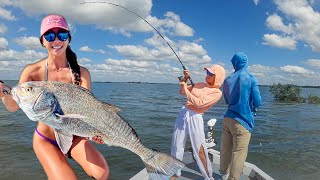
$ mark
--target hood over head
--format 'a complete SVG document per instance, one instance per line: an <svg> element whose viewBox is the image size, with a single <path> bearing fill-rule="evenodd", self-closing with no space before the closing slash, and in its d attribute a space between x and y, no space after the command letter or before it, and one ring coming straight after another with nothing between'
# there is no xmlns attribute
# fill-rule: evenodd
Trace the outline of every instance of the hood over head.
<svg viewBox="0 0 320 180"><path fill-rule="evenodd" d="M206 70L213 74L215 74L215 80L214 87L219 88L220 88L225 78L225 69L221 66L216 64L211 67L209 68L204 68L204 70Z"/></svg>
<svg viewBox="0 0 320 180"><path fill-rule="evenodd" d="M247 55L242 52L238 52L232 57L231 61L235 70L236 71L237 71L241 69L246 68L248 64L248 60Z"/></svg>

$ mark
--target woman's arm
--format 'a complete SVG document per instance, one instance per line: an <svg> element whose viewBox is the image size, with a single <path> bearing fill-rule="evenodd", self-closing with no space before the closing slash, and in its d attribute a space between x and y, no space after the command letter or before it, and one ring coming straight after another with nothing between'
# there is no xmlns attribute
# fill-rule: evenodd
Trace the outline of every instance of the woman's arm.
<svg viewBox="0 0 320 180"><path fill-rule="evenodd" d="M80 67L81 75L81 86L91 91L91 76L89 71L84 67Z"/></svg>
<svg viewBox="0 0 320 180"><path fill-rule="evenodd" d="M186 94L186 95L188 99L192 104L198 108L202 108L210 106L218 102L220 99L222 95L222 93L219 89L215 88L214 90L207 94L203 97L200 98L195 96L189 91L186 88L188 87L184 86Z"/></svg>

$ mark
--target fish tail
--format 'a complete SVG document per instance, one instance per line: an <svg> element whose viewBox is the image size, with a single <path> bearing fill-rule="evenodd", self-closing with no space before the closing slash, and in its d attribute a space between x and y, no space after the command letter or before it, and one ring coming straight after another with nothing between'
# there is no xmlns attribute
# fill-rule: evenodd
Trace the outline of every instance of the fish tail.
<svg viewBox="0 0 320 180"><path fill-rule="evenodd" d="M175 174L178 170L183 168L185 165L183 162L170 155L153 150L150 149L151 152L148 154L151 155L147 158L144 158L143 161L146 167L149 177L150 180L158 180L167 179Z"/></svg>

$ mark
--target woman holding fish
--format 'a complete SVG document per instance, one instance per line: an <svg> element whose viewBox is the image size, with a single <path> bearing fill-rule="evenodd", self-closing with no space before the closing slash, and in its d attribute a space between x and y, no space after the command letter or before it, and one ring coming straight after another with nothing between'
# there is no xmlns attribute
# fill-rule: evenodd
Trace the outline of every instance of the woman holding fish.
<svg viewBox="0 0 320 180"><path fill-rule="evenodd" d="M71 49L69 45L71 38L69 27L64 17L56 14L51 14L43 18L40 30L40 41L42 45L48 51L48 56L45 58L32 64L26 66L20 75L19 84L29 81L58 81L60 82L76 84L91 91L91 79L89 71L85 68L78 65L76 55ZM66 157L72 157L84 170L87 174L95 179L107 179L109 175L109 169L107 163L101 153L91 144L87 138L83 137L73 136L73 139L71 147L67 154L63 154L58 145L53 128L39 121L33 137L33 148L37 157L44 169L49 179L77 179L76 173L74 171L67 161ZM10 95L6 94L1 91L0 96L3 103L10 112L15 112L20 108ZM7 86L0 82L0 88L4 89L4 91L10 92L10 87ZM102 144L103 142L100 137L96 137L93 138L95 142Z"/></svg>

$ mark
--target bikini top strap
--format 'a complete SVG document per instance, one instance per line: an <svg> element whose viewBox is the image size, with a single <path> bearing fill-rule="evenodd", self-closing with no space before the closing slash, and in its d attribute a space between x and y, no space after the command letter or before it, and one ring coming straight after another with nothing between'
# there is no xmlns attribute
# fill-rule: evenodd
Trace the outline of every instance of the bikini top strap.
<svg viewBox="0 0 320 180"><path fill-rule="evenodd" d="M45 81L48 81L48 59L46 59L45 69L44 78Z"/></svg>

